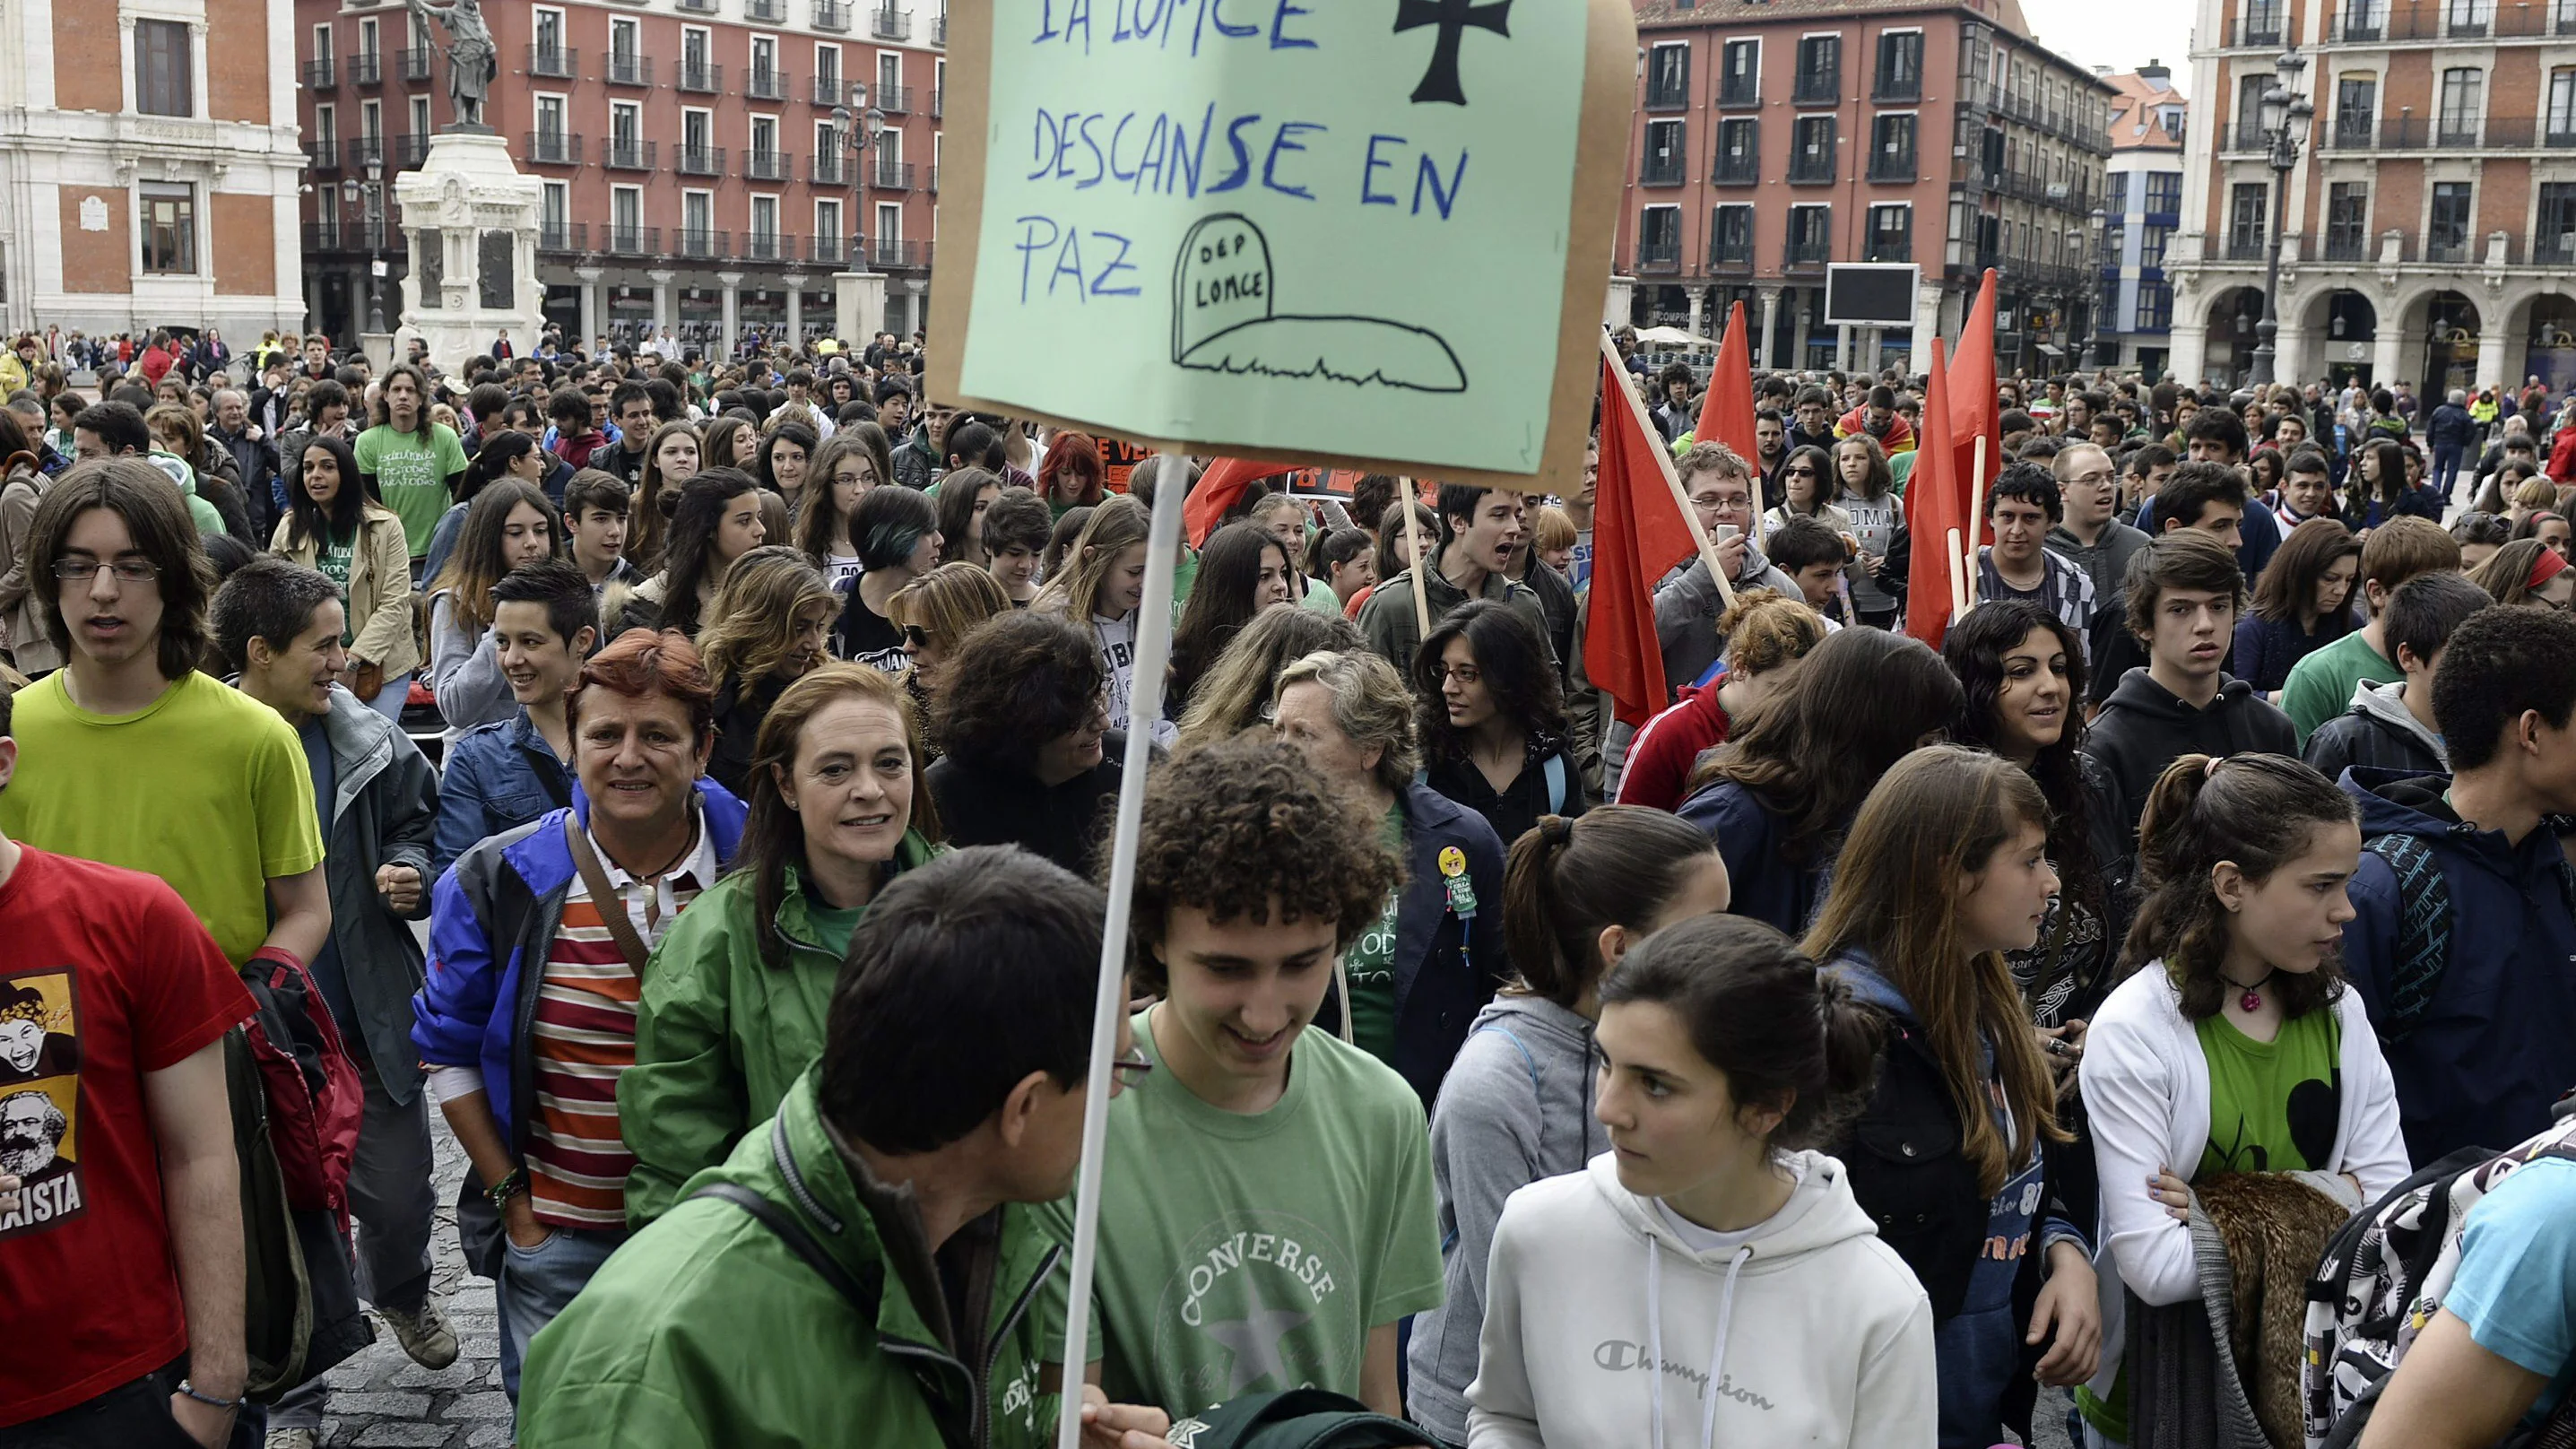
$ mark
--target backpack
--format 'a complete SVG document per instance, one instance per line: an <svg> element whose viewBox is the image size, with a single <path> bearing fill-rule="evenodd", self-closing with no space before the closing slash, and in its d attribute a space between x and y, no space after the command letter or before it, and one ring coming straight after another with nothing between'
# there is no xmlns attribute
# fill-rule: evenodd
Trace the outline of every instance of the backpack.
<svg viewBox="0 0 2576 1449"><path fill-rule="evenodd" d="M2373 1019L2384 1043L2402 1042L2420 1022L2449 965L2453 914L2448 881L2428 845L2416 835L2395 833L2370 838L2363 848L2389 865L2399 890L2398 942L2390 967L2387 1010ZM2576 916L2576 868L2563 860L2556 865L2561 898L2571 916Z"/></svg>
<svg viewBox="0 0 2576 1449"><path fill-rule="evenodd" d="M2301 1386L2307 1449L2347 1449L2358 1441L2388 1379L2443 1302L2458 1272L2466 1220L2476 1203L2525 1163L2546 1158L2576 1161L2576 1096L2561 1102L2557 1124L2505 1153L2466 1147L2416 1172L2335 1233L2308 1285ZM2569 1396L2541 1431L2507 1436L2507 1446L2576 1447L2576 1395Z"/></svg>
<svg viewBox="0 0 2576 1449"><path fill-rule="evenodd" d="M1401 1421L1369 1412L1357 1401L1323 1390L1304 1388L1281 1392L1248 1394L1174 1421L1164 1440L1174 1449L1398 1449L1424 1444L1425 1432Z"/></svg>
<svg viewBox="0 0 2576 1449"><path fill-rule="evenodd" d="M290 1205L297 1210L329 1210L339 1217L346 1231L347 1185L364 1106L363 1087L329 1011L305 967L257 955L238 969L256 1009L243 1031L244 1046L258 1071L266 1100L270 1140Z"/></svg>

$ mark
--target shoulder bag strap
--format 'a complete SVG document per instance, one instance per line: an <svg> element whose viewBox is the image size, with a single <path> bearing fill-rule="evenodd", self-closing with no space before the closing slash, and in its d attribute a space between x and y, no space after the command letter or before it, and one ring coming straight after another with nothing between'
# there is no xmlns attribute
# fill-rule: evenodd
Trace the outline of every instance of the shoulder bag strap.
<svg viewBox="0 0 2576 1449"><path fill-rule="evenodd" d="M597 908L605 926L631 968L640 976L644 971L648 954L644 945L635 932L621 898L610 883L599 859L572 812L567 811L562 822L569 851L593 903Z"/></svg>
<svg viewBox="0 0 2576 1449"><path fill-rule="evenodd" d="M791 1215L760 1194L737 1183L718 1182L690 1194L690 1198L714 1198L734 1204L756 1219L848 1301L864 1323L873 1327L877 1317L881 1288L857 1276L836 1259Z"/></svg>

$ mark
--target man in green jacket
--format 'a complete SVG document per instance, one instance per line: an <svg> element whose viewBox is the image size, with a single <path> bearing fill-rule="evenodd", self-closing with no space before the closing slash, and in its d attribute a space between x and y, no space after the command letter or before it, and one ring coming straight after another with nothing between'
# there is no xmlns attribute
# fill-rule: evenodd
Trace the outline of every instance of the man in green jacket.
<svg viewBox="0 0 2576 1449"><path fill-rule="evenodd" d="M1070 1192L1076 1176L1104 900L1100 891L1050 863L1007 847L960 850L905 872L883 891L855 933L832 1001L823 1057L792 1086L773 1121L746 1134L723 1164L693 1178L678 1205L625 1244L533 1343L521 1378L519 1442L538 1449L699 1449L704 1446L867 1443L873 1449L1051 1445L1056 1399L1040 1376L1042 1349L1064 1331L1033 1313L1042 1287L1068 1266L1030 1208ZM1152 1449L1169 1423L1160 1412L1099 1403L1085 1441L1102 1449Z"/></svg>

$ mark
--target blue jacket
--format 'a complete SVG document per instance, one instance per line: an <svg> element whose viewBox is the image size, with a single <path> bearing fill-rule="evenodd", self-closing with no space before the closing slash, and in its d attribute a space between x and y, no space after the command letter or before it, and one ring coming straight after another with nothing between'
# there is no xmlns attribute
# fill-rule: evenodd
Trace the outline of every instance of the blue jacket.
<svg viewBox="0 0 2576 1449"><path fill-rule="evenodd" d="M467 849L438 880L433 894L426 982L414 999L411 1038L424 1065L479 1067L494 1118L514 1154L525 1147L519 1107L528 1097L532 1064L525 1046L546 954L560 926L563 908L577 873L561 827L564 814L577 811L586 824L586 802L579 802ZM747 814L741 802L713 782L701 778L696 784L720 863L732 861ZM532 953L538 970L524 969Z"/></svg>
<svg viewBox="0 0 2576 1449"><path fill-rule="evenodd" d="M461 735L447 755L440 788L438 816L430 860L430 878L436 880L473 844L572 804L577 789L569 767L557 759L523 707L512 720L475 726Z"/></svg>
<svg viewBox="0 0 2576 1449"><path fill-rule="evenodd" d="M2447 889L2451 910L2433 933L2448 940L2447 965L2422 1003L2397 1001L2392 986L2400 961L2408 899L2423 900L2425 887L2404 891L2390 862L2366 849L2348 892L2358 915L2343 928L2344 965L2384 1043L2411 1160L2427 1163L2466 1145L2502 1149L2548 1126L2552 1102L2576 1083L2576 917L2570 913L2561 843L2546 823L2512 846L2500 834L2463 825L2443 800L2450 778L2352 767L2339 782L2359 803L2364 837L2410 836L2425 846Z"/></svg>
<svg viewBox="0 0 2576 1449"><path fill-rule="evenodd" d="M2268 695L2285 687L2291 668L2307 654L2347 634L2356 626L2349 611L2320 617L2314 634L2303 633L2296 621L2272 621L2248 610L2238 621L2233 638L2233 651L2226 663L2227 672L2249 684L2256 692Z"/></svg>
<svg viewBox="0 0 2576 1449"><path fill-rule="evenodd" d="M1779 819L1753 793L1733 781L1718 781L1685 798L1675 813L1711 836L1725 862L1732 886L1730 913L1760 920L1795 938L1801 936L1825 895L1830 876L1830 859L1811 870L1785 858L1779 846Z"/></svg>
<svg viewBox="0 0 2576 1449"><path fill-rule="evenodd" d="M1416 1090L1428 1115L1445 1075L1478 1016L1510 974L1501 926L1505 854L1501 840L1483 816L1420 784L1410 784L1401 798L1406 827L1406 871L1398 913L1395 975L1396 1058L1392 1065ZM1475 903L1471 919L1453 913L1438 857L1451 846L1462 851ZM1338 995L1328 993L1314 1024L1337 1034L1341 1025Z"/></svg>

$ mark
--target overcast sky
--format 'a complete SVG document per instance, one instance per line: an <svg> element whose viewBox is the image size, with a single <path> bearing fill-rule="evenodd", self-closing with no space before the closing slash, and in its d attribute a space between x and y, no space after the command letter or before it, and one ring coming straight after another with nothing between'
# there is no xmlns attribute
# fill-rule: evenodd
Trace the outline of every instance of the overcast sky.
<svg viewBox="0 0 2576 1449"><path fill-rule="evenodd" d="M2179 84L2188 85L2188 54L2193 6L2184 0L2031 0L2022 0L2023 10L2042 45L2081 64L2130 71L2156 58L2172 69Z"/></svg>

